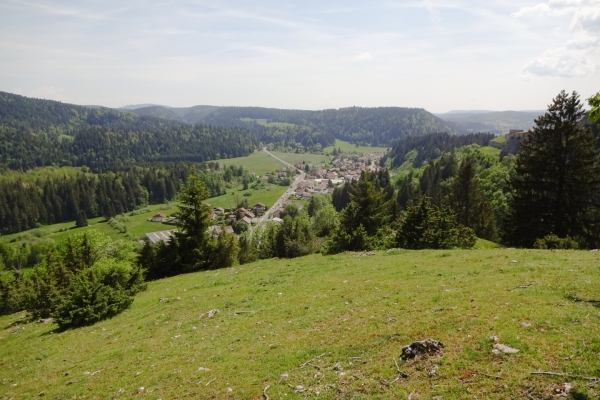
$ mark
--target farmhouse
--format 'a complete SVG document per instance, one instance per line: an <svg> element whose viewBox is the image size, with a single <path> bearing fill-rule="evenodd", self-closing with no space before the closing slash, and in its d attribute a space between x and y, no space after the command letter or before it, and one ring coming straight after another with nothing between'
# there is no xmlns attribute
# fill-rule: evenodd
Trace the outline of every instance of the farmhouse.
<svg viewBox="0 0 600 400"><path fill-rule="evenodd" d="M167 217L166 215L162 213L159 213L155 215L150 219L150 221L155 222L162 222L166 221Z"/></svg>

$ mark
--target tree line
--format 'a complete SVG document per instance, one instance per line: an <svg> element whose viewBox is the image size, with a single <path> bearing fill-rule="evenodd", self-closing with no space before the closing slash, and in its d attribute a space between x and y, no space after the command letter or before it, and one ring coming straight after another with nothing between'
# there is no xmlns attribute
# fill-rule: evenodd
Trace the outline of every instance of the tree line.
<svg viewBox="0 0 600 400"><path fill-rule="evenodd" d="M85 169L73 176L53 177L41 176L33 182L26 182L19 178L0 182L0 234L8 234L62 222L76 221L81 225L87 225L86 219L103 216L108 219L150 204L161 204L174 199L193 169L206 186L210 197L222 195L229 188L243 181L249 183L256 179L242 167L231 166L224 168L215 161L203 164L176 163L172 164L154 164L146 166L134 166L98 174L92 173Z"/></svg>

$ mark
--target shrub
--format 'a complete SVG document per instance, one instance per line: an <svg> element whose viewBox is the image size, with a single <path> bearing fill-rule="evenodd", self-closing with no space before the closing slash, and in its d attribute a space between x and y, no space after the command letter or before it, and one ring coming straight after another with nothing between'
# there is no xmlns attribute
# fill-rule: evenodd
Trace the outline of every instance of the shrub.
<svg viewBox="0 0 600 400"><path fill-rule="evenodd" d="M554 234L549 234L542 238L538 238L535 242L533 247L537 249L578 249L579 245L576 241L568 236L564 238L560 238Z"/></svg>
<svg viewBox="0 0 600 400"><path fill-rule="evenodd" d="M90 268L84 270L75 277L67 295L52 314L61 329L90 325L100 321L117 315L130 306L133 301L133 296L145 287L140 268L132 268L130 264L124 261L117 261L110 259L103 259Z"/></svg>

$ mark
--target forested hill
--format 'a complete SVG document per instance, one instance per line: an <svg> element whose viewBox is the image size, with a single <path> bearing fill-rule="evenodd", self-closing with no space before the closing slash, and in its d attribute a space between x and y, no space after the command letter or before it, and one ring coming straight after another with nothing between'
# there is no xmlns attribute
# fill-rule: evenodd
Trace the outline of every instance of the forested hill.
<svg viewBox="0 0 600 400"><path fill-rule="evenodd" d="M48 165L86 165L96 170L104 169L116 163L162 161L204 161L248 155L258 147L260 140L248 130L238 127L209 127L130 113L125 114L115 110L104 108L95 109L47 100L41 100L0 92L0 167L23 170Z"/></svg>
<svg viewBox="0 0 600 400"><path fill-rule="evenodd" d="M486 146L495 136L489 133L483 133L469 134L461 136L456 136L445 133L437 133L416 137L410 137L397 141L392 148L381 160L383 166L389 160L392 168L396 168L402 165L407 159L407 155L411 152L415 152L413 163L413 167L417 167L421 166L423 162L438 157L443 153L448 152L454 149L472 144L477 144L481 146Z"/></svg>
<svg viewBox="0 0 600 400"><path fill-rule="evenodd" d="M309 129L312 135L323 135L360 144L369 144L375 146L386 146L401 138L412 136L418 136L436 132L457 133L451 125L423 109L394 107L367 108L355 107L317 111L293 110L253 107L218 107L202 106L174 109L158 106L140 108L130 112L142 115L167 116L167 118L190 122L224 126L236 126L262 132L271 123L289 124L286 129L298 126ZM261 119L263 124L258 124Z"/></svg>

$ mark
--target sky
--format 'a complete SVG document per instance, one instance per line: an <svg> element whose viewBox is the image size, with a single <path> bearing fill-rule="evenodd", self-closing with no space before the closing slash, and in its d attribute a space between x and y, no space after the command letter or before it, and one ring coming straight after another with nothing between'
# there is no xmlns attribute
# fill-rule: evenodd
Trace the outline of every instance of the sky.
<svg viewBox="0 0 600 400"><path fill-rule="evenodd" d="M354 106L373 107L386 106L419 107L435 113L461 109L512 110L543 110L561 90L577 91L584 100L600 90L600 0L489 0L357 1L271 0L239 1L97 0L75 1L1 0L0 5L0 91L79 104L119 107L129 104L150 103L181 107L197 105L254 106L298 109L321 109Z"/></svg>

